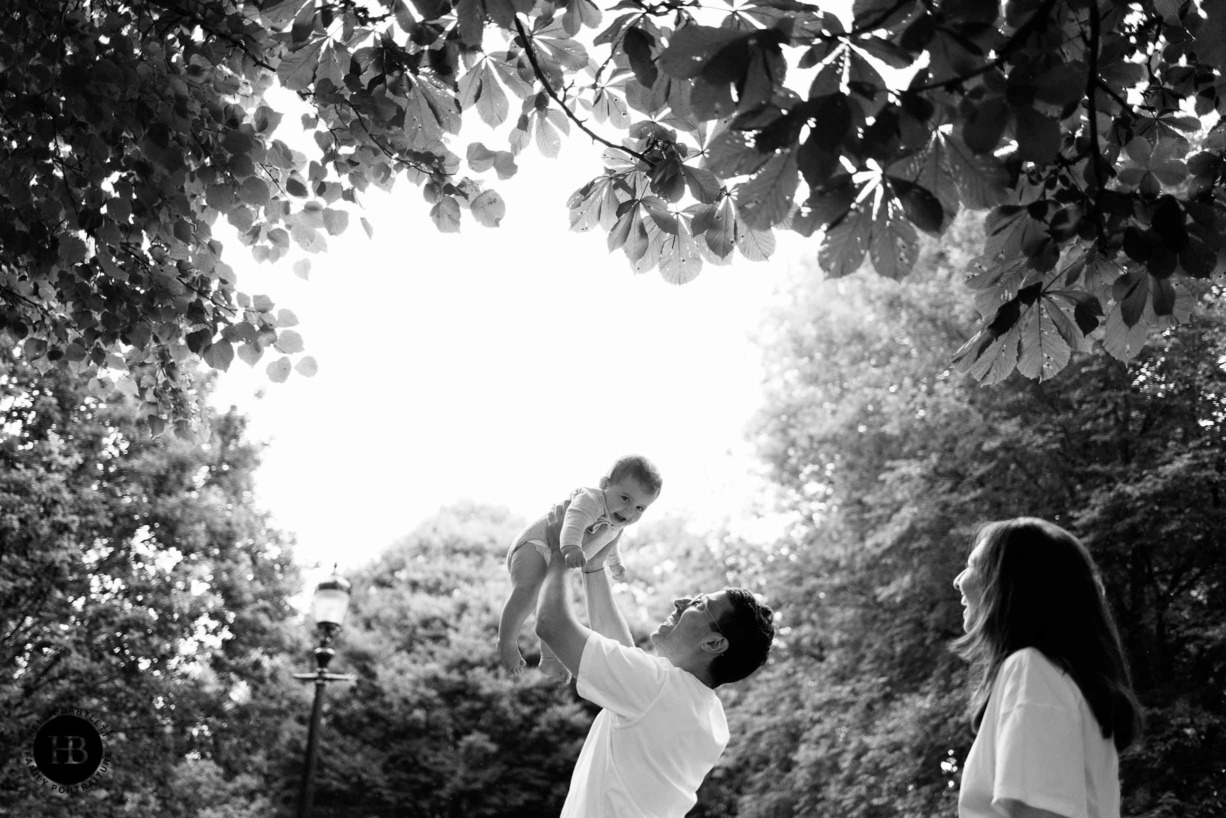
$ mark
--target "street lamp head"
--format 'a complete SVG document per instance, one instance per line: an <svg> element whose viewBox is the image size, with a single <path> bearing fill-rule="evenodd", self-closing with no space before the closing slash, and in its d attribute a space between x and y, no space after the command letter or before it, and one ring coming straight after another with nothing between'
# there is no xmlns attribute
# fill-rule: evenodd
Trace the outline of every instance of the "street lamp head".
<svg viewBox="0 0 1226 818"><path fill-rule="evenodd" d="M341 627L344 621L350 597L350 583L337 574L335 564L332 575L317 585L312 600L312 616L318 627L330 636Z"/></svg>

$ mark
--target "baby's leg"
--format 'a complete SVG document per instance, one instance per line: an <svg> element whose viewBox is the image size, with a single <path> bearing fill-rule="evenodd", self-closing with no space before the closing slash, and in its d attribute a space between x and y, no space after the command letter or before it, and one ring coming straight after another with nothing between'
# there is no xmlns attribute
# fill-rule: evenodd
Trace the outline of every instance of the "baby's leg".
<svg viewBox="0 0 1226 818"><path fill-rule="evenodd" d="M546 560L531 543L524 543L513 550L508 560L512 586L512 590L506 601L501 615L498 634L500 659L504 667L513 674L521 673L526 664L518 648L518 637L528 616L534 610L547 567Z"/></svg>

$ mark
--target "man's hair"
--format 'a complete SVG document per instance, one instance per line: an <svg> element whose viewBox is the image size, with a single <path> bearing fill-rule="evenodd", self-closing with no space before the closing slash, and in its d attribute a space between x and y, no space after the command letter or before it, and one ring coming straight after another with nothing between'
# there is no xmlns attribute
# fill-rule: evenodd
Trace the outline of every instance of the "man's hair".
<svg viewBox="0 0 1226 818"><path fill-rule="evenodd" d="M609 482L616 482L628 477L634 479L653 494L658 494L662 487L662 477L657 467L645 457L637 454L624 455L616 461L608 472L607 478Z"/></svg>
<svg viewBox="0 0 1226 818"><path fill-rule="evenodd" d="M723 589L732 606L732 610L726 613L717 621L720 632L728 642L728 648L711 662L710 671L715 686L743 680L765 664L774 638L773 611L751 592L743 588L732 587Z"/></svg>
<svg viewBox="0 0 1226 818"><path fill-rule="evenodd" d="M1128 665L1095 562L1087 548L1073 534L1046 520L1024 517L990 523L982 527L973 543L984 544L978 569L984 586L978 612L967 633L953 643L953 648L978 670L971 699L972 724L977 730L983 717L989 693L1005 658L1022 648L1036 648L1071 677L1087 701L1104 738L1112 738L1119 751L1125 749L1140 736L1142 716L1133 692Z"/></svg>

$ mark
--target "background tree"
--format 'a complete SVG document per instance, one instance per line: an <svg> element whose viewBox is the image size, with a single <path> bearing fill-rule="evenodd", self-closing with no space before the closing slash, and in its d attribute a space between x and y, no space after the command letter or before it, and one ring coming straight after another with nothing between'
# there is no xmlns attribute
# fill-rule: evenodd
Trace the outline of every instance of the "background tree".
<svg viewBox="0 0 1226 818"><path fill-rule="evenodd" d="M597 711L571 688L558 685L532 670L515 679L501 671L496 650L497 619L508 588L505 567L505 549L524 524L501 509L461 503L441 510L354 577L353 606L335 662L359 677L353 688L330 699L325 713L328 750L321 758L315 810L325 816L364 818L375 815L533 817L560 812L583 740ZM720 557L740 548L731 538L690 531L682 520L665 519L637 526L624 551L630 579L616 593L639 644L666 614L672 598L702 588L718 588L734 580ZM528 627L520 648L533 665L539 648ZM739 686L720 691L731 711L745 687ZM278 774L295 781L298 767L288 765Z"/></svg>
<svg viewBox="0 0 1226 818"><path fill-rule="evenodd" d="M1137 354L1151 331L1187 316L1192 282L1220 273L1224 126L1213 125L1221 102L1226 18L1194 3L1157 0L1010 0L1001 6L969 0L854 0L846 18L795 0L750 0L722 12L701 9L698 0L624 0L610 21L592 0L384 0L380 5L338 0L81 0L55 5L22 0L0 38L3 180L0 184L0 329L40 370L53 366L84 375L97 397L117 390L139 398L154 427L191 415L187 358L226 370L236 355L254 365L269 348L281 354L267 366L273 381L287 378L302 344L292 313L238 292L213 226L223 215L259 260L277 260L293 246L315 253L348 224L347 203L371 185L389 189L402 176L420 187L440 230L459 230L465 209L478 224L496 227L506 207L488 181L516 173L516 156L531 144L551 156L571 128L607 146L603 170L570 198L572 227L601 228L639 271L655 268L678 284L697 276L701 263L771 256L776 228L817 236L818 259L829 275L844 276L869 258L879 274L898 279L914 266L920 233L942 234L961 208L988 209L984 249L971 269L984 320L971 340L953 339L962 368L993 383L1014 371L1047 380L1091 343L1122 360ZM296 93L314 109L303 121L319 152L311 158L274 137L280 115L262 100L274 82ZM493 129L499 142L456 144L466 119ZM313 359L299 358L299 372L314 372Z"/></svg>
<svg viewBox="0 0 1226 818"><path fill-rule="evenodd" d="M970 298L950 308L948 280L959 266L959 247L948 242L925 250L924 275L907 287L864 277L795 288L768 347L768 402L760 423L761 447L796 519L791 535L763 563L782 598L787 648L747 701L757 728L727 756L724 797L744 816L948 814L953 809L959 770L972 738L965 717L965 668L945 647L960 629L957 595L950 586L979 523L1029 513L1055 520L1083 537L1099 561L1128 649L1149 726L1145 743L1122 761L1126 815L1207 817L1223 810L1226 700L1220 693L1222 593L1226 567L1223 539L1222 356L1222 293L1205 290L1195 318L1161 336L1129 366L1106 356L1077 355L1058 379L1040 385L1014 375L992 391L978 388L939 352L974 319Z"/></svg>
<svg viewBox="0 0 1226 818"><path fill-rule="evenodd" d="M292 614L287 598L300 589L289 543L252 504L252 474L258 460L258 448L245 438L243 418L234 413L205 416L213 435L207 445L176 439L150 440L132 401L104 404L89 395L85 383L55 369L43 377L18 356L7 354L0 363L0 707L0 814L16 816L79 816L83 797L91 815L198 815L227 805L194 801L195 791L179 789L186 780L202 785L201 799L228 788L255 807L251 812L215 812L219 816L256 815L266 800L254 778L269 764L264 754L293 723L285 715L294 704L283 655L300 647L286 625ZM28 748L27 733L52 706L85 707L111 728L105 744L115 759L90 795L56 795L29 778L20 754Z"/></svg>
<svg viewBox="0 0 1226 818"><path fill-rule="evenodd" d="M496 625L507 590L505 550L524 522L499 509L463 505L445 509L386 551L372 565L353 576L352 606L335 663L359 677L353 687L330 698L326 723L328 751L321 759L315 801L317 814L328 816L417 815L427 818L458 816L534 816L560 811L573 764L593 713L585 711L573 691L532 672L513 679L501 671L496 652ZM524 653L531 659L537 648L529 630L523 638ZM299 771L296 764L286 772L291 779Z"/></svg>

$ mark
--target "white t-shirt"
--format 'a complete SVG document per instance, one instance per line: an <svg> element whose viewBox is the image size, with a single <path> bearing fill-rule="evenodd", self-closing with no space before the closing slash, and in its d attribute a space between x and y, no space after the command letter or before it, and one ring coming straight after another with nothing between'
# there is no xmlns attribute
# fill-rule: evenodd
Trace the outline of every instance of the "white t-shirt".
<svg viewBox="0 0 1226 818"><path fill-rule="evenodd" d="M578 672L577 692L603 708L591 727L574 770L561 818L681 818L696 802L697 789L728 743L729 733L722 705L715 692L689 673L637 648L629 648L593 632L585 643Z"/></svg>
<svg viewBox="0 0 1226 818"><path fill-rule="evenodd" d="M1035 648L1024 648L1006 658L993 685L981 725L963 769L959 801L959 818L1000 818L1005 815L1001 801L1011 799L1070 818L1120 818L1118 756L1112 739L1103 739L1101 729L1076 683Z"/></svg>

